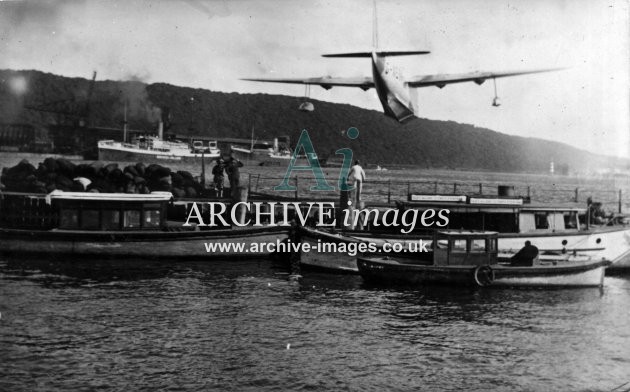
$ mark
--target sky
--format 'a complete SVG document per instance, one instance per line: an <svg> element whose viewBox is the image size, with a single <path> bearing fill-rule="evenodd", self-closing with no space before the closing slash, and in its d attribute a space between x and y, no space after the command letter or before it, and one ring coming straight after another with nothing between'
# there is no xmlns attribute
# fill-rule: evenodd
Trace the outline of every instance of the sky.
<svg viewBox="0 0 630 392"><path fill-rule="evenodd" d="M564 71L501 79L496 82L502 107L492 107L493 84L489 81L480 86L470 83L418 89L419 117L465 123L512 135L554 140L600 154L630 157L630 57L629 0L502 0L378 1L379 48L430 50L430 55L391 58L391 63L400 68L405 76L480 71L509 71L542 68L569 67ZM324 58L320 54L371 49L372 36L372 0L331 1L319 0L225 0L0 1L0 69L34 69L66 76L90 78L95 69L99 80L137 80L229 92L304 95L304 86L246 82L238 79L248 77L370 76L369 58L336 59ZM345 103L381 111L376 91L338 87L328 90L312 86L310 98ZM17 84L16 91L29 87Z"/></svg>

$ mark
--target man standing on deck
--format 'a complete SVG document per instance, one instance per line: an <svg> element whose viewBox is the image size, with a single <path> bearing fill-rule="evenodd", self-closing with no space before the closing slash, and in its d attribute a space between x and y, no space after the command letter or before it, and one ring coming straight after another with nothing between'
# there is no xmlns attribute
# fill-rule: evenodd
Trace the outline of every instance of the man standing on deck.
<svg viewBox="0 0 630 392"><path fill-rule="evenodd" d="M355 164L351 168L348 175L348 180L353 180L355 189L355 208L361 208L362 185L366 178L365 172L360 165L359 160L355 160Z"/></svg>
<svg viewBox="0 0 630 392"><path fill-rule="evenodd" d="M220 198L223 197L223 191L224 185L223 187L224 178L225 162L223 158L219 157L217 160L217 162L212 171L213 177L214 186L216 194L216 196Z"/></svg>
<svg viewBox="0 0 630 392"><path fill-rule="evenodd" d="M238 188L240 184L240 173L239 168L244 165L232 155L227 164L226 170L230 184L231 192L232 199L235 200L238 196Z"/></svg>

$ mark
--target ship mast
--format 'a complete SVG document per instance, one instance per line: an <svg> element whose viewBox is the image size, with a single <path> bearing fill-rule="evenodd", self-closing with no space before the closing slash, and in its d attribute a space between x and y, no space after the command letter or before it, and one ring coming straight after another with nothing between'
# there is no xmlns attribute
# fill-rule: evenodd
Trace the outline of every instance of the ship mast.
<svg viewBox="0 0 630 392"><path fill-rule="evenodd" d="M253 152L254 140L254 126L252 126L251 139L250 152Z"/></svg>
<svg viewBox="0 0 630 392"><path fill-rule="evenodd" d="M127 115L127 99L125 99L124 106L124 113L123 132L123 143L126 143L127 139L128 124Z"/></svg>

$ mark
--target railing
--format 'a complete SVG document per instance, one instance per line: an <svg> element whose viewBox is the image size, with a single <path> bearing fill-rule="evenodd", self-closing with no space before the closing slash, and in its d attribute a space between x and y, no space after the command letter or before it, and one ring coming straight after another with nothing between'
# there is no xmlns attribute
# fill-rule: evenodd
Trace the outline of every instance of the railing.
<svg viewBox="0 0 630 392"><path fill-rule="evenodd" d="M467 181L389 180L371 180L363 185L363 200L370 204L384 203L391 204L397 201L406 201L411 193L436 194L456 194L494 196L498 196L498 184ZM602 208L609 212L621 212L630 210L630 201L622 198L630 192L619 189L605 189L605 183L600 187L563 187L555 186L547 187L517 184L513 186L515 196L527 197L536 202L551 203L576 202L586 207L589 198L596 202L602 203ZM31 194L15 193L0 193L0 223L6 227L39 228L55 227L58 221L58 217L54 210L45 202L45 195L35 196ZM280 192L272 189L283 181L281 176L269 177L258 174L250 174L248 180L249 194L258 193L271 198L279 196L294 200L339 201L339 190L322 192L309 190L314 184L314 179L307 177L292 177L288 184L295 186L295 190ZM329 182L331 186L337 187L336 183Z"/></svg>
<svg viewBox="0 0 630 392"><path fill-rule="evenodd" d="M44 196L35 196L31 194L19 193L0 193L0 223L3 227L22 228L26 229L30 228L45 229L56 227L58 222L58 215L54 209L47 203Z"/></svg>
<svg viewBox="0 0 630 392"><path fill-rule="evenodd" d="M416 193L429 194L441 194L445 195L456 194L490 196L497 196L500 183L488 183L468 181L394 180L370 180L363 184L363 199L370 203L385 203L390 204L396 201L408 200L410 194ZM624 194L623 189L605 189L605 185L594 187L538 186L526 184L518 184L511 186L514 196L522 197L535 202L550 203L579 203L586 207L589 201L602 203L602 206L611 211L621 212L630 208L630 200L623 200ZM288 184L296 188L290 191L277 191L273 188L282 183L283 177L270 177L259 174L250 174L248 181L249 192L266 194L272 196L291 197L296 200L303 199L338 199L339 195L338 190L332 191L313 191L309 188L315 185L315 180L311 177L291 177ZM337 189L337 184L329 180L329 184Z"/></svg>

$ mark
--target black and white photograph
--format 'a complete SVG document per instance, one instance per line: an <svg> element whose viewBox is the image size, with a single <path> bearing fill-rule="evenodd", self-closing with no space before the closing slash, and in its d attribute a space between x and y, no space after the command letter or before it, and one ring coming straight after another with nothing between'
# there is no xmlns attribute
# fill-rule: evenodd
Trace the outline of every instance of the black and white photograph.
<svg viewBox="0 0 630 392"><path fill-rule="evenodd" d="M0 0L0 391L32 391L630 391L630 1L576 0L339 0Z"/></svg>

